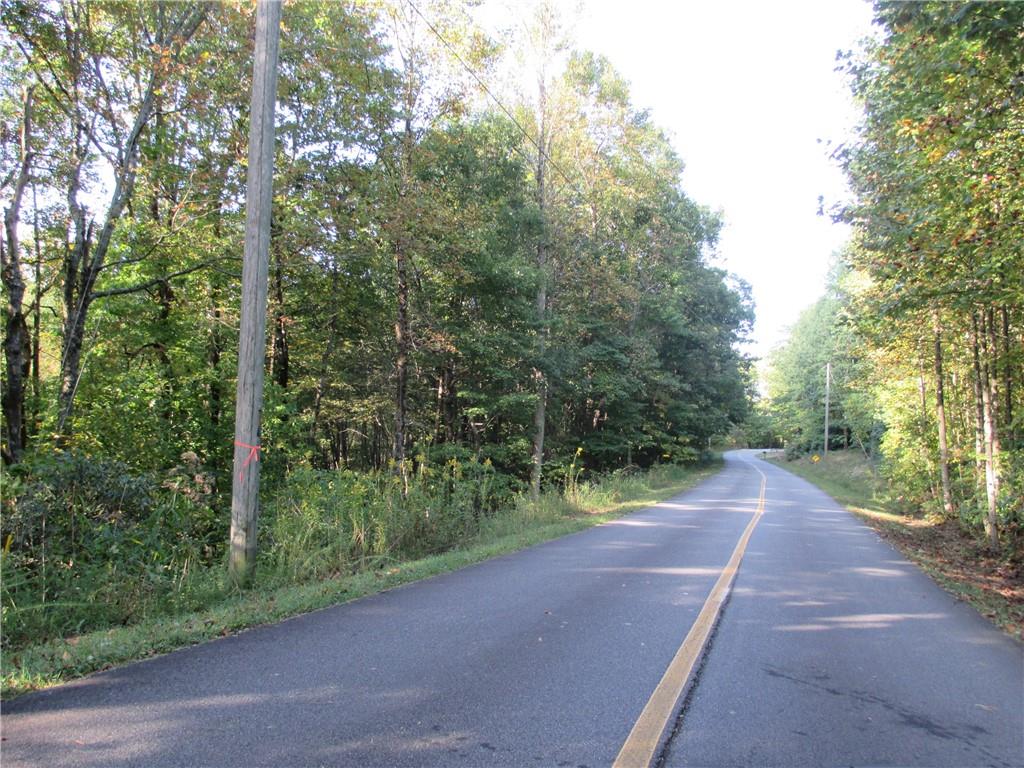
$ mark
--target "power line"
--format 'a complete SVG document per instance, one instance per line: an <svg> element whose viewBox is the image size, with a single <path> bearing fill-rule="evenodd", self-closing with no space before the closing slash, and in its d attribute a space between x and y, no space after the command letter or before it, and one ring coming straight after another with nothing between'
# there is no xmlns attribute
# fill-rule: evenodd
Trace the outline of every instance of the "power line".
<svg viewBox="0 0 1024 768"><path fill-rule="evenodd" d="M436 28L412 0L408 0L410 6L437 38L458 62L473 78L483 90L499 108L511 121L527 140L537 149L539 156L546 160L549 165L556 170L566 183L574 189L581 197L586 198L585 194L554 161L550 156L516 118L512 112L497 98L488 86L472 67L468 65L455 48Z"/></svg>

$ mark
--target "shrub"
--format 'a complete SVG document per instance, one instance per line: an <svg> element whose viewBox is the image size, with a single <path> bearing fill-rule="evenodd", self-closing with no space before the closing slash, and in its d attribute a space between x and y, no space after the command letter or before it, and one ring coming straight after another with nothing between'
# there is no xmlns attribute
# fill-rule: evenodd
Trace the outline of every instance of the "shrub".
<svg viewBox="0 0 1024 768"><path fill-rule="evenodd" d="M209 566L219 560L226 532L209 507L198 505L182 494L167 492L150 476L133 474L124 463L69 452L26 462L18 467L18 475L5 483L5 512L2 525L3 544L1 601L5 648L130 621L139 617L194 604L209 587Z"/></svg>
<svg viewBox="0 0 1024 768"><path fill-rule="evenodd" d="M497 473L489 463L453 454L442 464L432 464L421 455L407 484L395 472L359 473L346 470L318 470L304 468L293 471L268 506L261 530L261 568L283 580L300 581L363 568L375 563L439 553L465 543L479 532L481 521L510 499L514 484Z"/></svg>

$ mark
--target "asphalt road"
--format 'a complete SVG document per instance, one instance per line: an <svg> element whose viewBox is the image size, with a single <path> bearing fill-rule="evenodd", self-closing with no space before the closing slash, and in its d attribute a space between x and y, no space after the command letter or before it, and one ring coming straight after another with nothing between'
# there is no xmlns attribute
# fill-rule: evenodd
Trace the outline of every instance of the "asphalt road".
<svg viewBox="0 0 1024 768"><path fill-rule="evenodd" d="M679 497L604 526L406 587L101 674L2 704L0 755L4 768L15 766L606 766L614 761L758 507L762 471L767 477L765 514L754 531L732 592L663 757L667 766L932 765L1022 765L1024 677L1021 647L940 590L860 524L809 485L746 454L730 454L724 471Z"/></svg>
<svg viewBox="0 0 1024 768"><path fill-rule="evenodd" d="M769 463L756 462L768 478L765 514L749 544L744 561L665 759L664 766L949 766L1024 766L1024 649L968 606L955 600L870 530L814 486Z"/></svg>

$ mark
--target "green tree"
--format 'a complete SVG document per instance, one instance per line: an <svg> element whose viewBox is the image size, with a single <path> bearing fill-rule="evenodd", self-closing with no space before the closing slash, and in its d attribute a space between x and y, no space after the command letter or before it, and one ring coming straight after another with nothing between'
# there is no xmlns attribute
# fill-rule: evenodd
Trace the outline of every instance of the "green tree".
<svg viewBox="0 0 1024 768"><path fill-rule="evenodd" d="M905 420L886 437L893 455L928 446L920 453L936 456L938 482L930 485L930 495L948 516L965 500L968 516L976 496L984 499L984 524L990 544L997 547L1002 522L1015 522L1020 514L1019 491L1008 492L1006 480L1019 476L1018 406L1021 357L1019 327L1024 299L1020 248L1022 200L1018 181L1021 162L1021 71L1024 59L1018 39L1024 26L1024 8L1017 3L880 3L875 6L883 37L846 62L853 92L863 103L866 115L859 140L838 153L856 196L839 214L857 227L861 245L851 253L851 265L865 277L853 310L859 326L879 351L915 350L898 368L916 367L924 410L914 426ZM960 481L964 462L976 465L974 490ZM961 386L972 381L973 397Z"/></svg>

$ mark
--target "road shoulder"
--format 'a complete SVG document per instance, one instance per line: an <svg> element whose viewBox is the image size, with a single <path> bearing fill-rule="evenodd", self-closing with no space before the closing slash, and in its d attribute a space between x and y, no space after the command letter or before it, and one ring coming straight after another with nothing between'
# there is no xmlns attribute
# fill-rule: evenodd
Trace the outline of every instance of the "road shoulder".
<svg viewBox="0 0 1024 768"><path fill-rule="evenodd" d="M874 498L870 484L863 479L864 467L841 455L828 459L832 464L814 463L809 459L790 461L773 456L772 463L816 485L871 528L904 556L917 565L945 590L971 606L1005 632L1018 640L1024 640L1024 564L988 549L983 539L968 532L956 521L943 521L888 511Z"/></svg>

